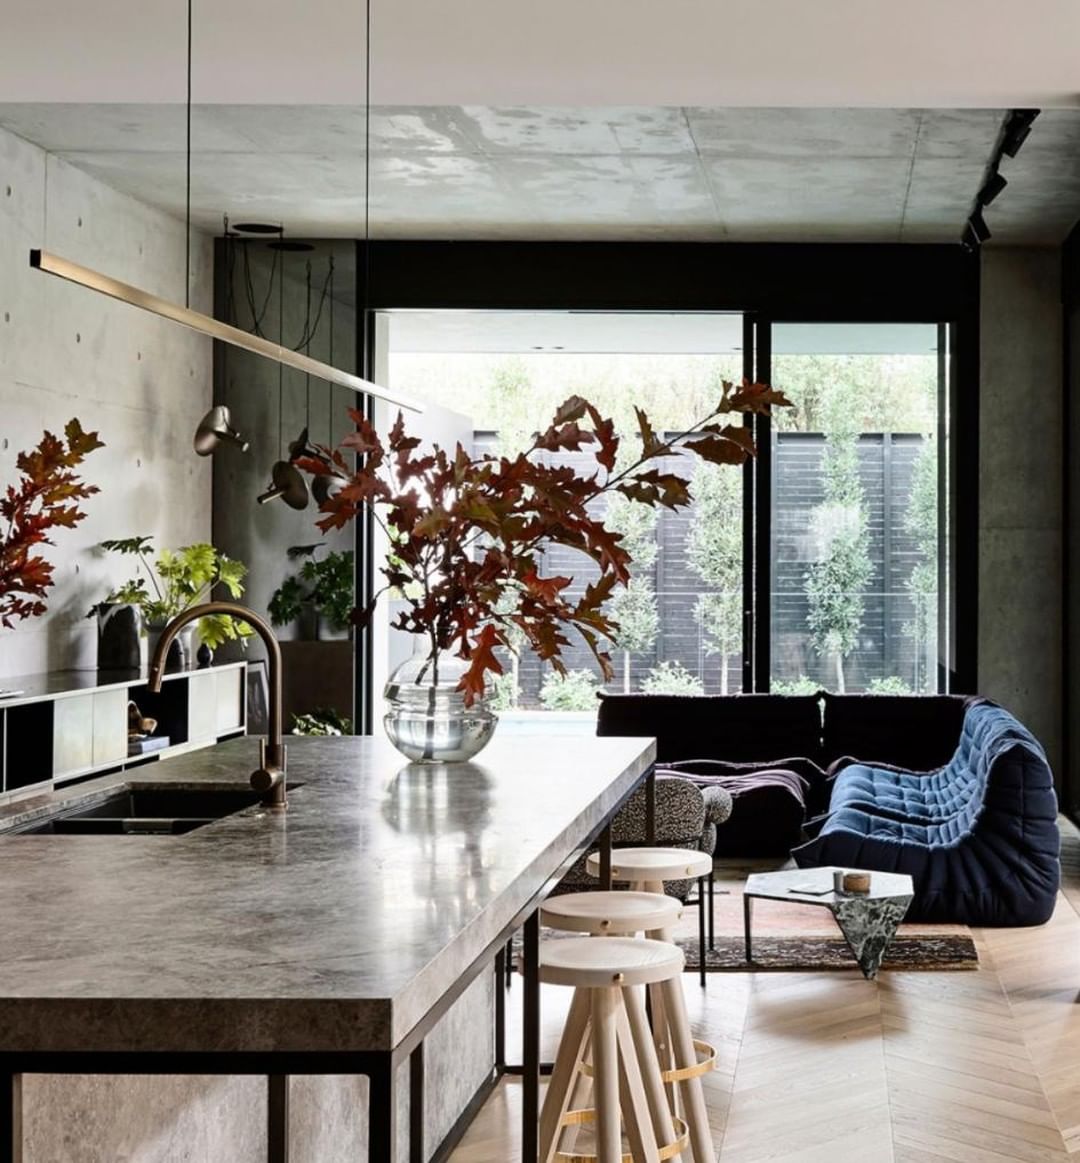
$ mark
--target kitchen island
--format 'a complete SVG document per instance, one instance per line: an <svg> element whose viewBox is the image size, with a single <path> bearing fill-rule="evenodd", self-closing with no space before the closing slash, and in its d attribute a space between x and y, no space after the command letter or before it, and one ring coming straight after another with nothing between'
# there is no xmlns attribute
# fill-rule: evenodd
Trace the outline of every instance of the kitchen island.
<svg viewBox="0 0 1080 1163"><path fill-rule="evenodd" d="M574 858L597 837L652 767L652 740L543 735L497 738L475 762L443 767L408 766L383 738L289 739L289 810L281 815L252 807L181 836L10 834L12 828L128 786L155 785L224 789L244 786L257 757L257 739L238 739L122 776L104 778L0 806L0 1043L5 1059L0 1122L18 1123L19 1073L138 1073L268 1075L269 1159L287 1157L288 1075L366 1075L369 1080L368 1158L386 1163L398 1161L395 1071L407 1063L410 1085L407 1158L420 1161L438 1153L438 1144L423 1143L424 1038L470 984L488 972L512 932L526 923L526 951L535 950L536 907Z"/></svg>

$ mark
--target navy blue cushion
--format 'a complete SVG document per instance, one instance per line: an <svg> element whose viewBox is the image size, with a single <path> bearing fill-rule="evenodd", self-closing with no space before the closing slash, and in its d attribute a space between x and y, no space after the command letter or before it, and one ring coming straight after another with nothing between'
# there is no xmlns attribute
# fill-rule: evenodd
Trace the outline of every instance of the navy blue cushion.
<svg viewBox="0 0 1080 1163"><path fill-rule="evenodd" d="M760 767L773 766L779 756L804 756L817 763L821 756L822 708L818 696L786 696L763 694L741 694L725 696L695 696L604 693L601 697L597 733L603 736L656 736L658 762L693 760L703 755L736 763L752 763Z"/></svg>
<svg viewBox="0 0 1080 1163"><path fill-rule="evenodd" d="M1034 925L1047 921L1053 911L1060 879L1057 805L1050 768L1040 744L1011 714L987 700L968 706L958 747L948 764L932 772L899 771L858 764L847 767L835 779L828 818L816 838L792 852L801 867L833 865L909 873L915 882L915 897L908 918L928 922L953 922L990 926Z"/></svg>

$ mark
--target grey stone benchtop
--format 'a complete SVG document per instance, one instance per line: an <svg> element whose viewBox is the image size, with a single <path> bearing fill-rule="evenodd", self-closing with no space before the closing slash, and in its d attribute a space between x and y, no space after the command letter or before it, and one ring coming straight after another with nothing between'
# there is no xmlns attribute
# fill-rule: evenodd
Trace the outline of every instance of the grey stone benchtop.
<svg viewBox="0 0 1080 1163"><path fill-rule="evenodd" d="M475 762L436 768L407 765L383 738L289 738L290 809L279 816L254 807L182 836L4 835L5 828L129 785L245 786L256 759L257 739L242 738L130 772L0 806L0 1051L275 1051L386 1049L395 1046L602 822L655 758L652 739L497 735Z"/></svg>

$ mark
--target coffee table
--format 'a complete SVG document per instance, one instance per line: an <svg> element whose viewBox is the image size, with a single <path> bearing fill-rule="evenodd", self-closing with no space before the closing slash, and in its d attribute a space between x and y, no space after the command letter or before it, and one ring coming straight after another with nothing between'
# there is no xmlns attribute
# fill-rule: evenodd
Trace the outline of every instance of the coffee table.
<svg viewBox="0 0 1080 1163"><path fill-rule="evenodd" d="M745 960L752 961L752 944L751 929L753 900L768 899L824 907L831 911L864 976L871 981L875 978L885 953L913 899L914 887L909 875L871 871L871 889L866 895L833 892L834 866L811 869L797 869L755 874L748 878L744 891ZM800 887L823 891L797 891ZM844 869L839 871L864 871L853 869Z"/></svg>

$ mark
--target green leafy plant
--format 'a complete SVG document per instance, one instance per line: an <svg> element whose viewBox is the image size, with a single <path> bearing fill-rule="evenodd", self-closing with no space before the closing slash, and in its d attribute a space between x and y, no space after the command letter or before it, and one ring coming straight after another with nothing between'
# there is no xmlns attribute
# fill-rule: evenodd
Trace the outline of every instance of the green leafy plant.
<svg viewBox="0 0 1080 1163"><path fill-rule="evenodd" d="M649 694L695 695L704 695L704 686L700 679L685 668L681 662L665 660L651 669L649 674L642 684L642 690Z"/></svg>
<svg viewBox="0 0 1080 1163"><path fill-rule="evenodd" d="M293 722L292 734L308 736L339 736L352 734L351 720L331 708L322 707L303 715L292 714Z"/></svg>
<svg viewBox="0 0 1080 1163"><path fill-rule="evenodd" d="M539 697L544 708L550 711L593 711L597 705L596 697L601 688L599 679L593 672L585 669L576 669L560 673L551 670L545 675L541 688Z"/></svg>
<svg viewBox="0 0 1080 1163"><path fill-rule="evenodd" d="M788 680L781 680L773 679L770 683L770 693L782 695L815 695L821 690L821 684L805 675L800 674L796 679Z"/></svg>
<svg viewBox="0 0 1080 1163"><path fill-rule="evenodd" d="M207 598L214 586L220 583L234 600L244 593L243 579L247 571L244 564L228 557L208 543L197 543L174 550L164 549L154 554L152 536L102 541L101 547L107 551L137 558L145 576L138 575L111 593L107 602L137 605L148 625L159 626ZM199 637L213 651L227 641L242 641L254 633L249 626L226 615L210 615L200 619L198 625Z"/></svg>
<svg viewBox="0 0 1080 1163"><path fill-rule="evenodd" d="M512 669L506 671L490 680L490 689L489 704L492 710L499 711L509 711L517 708L519 696L519 689L516 672Z"/></svg>
<svg viewBox="0 0 1080 1163"><path fill-rule="evenodd" d="M392 625L428 639L428 665L419 672L437 684L440 657L448 651L470 663L458 685L467 706L485 693L486 678L504 671L495 649L508 646L507 622L517 626L539 658L564 673L563 648L569 644L568 630L576 631L593 654L606 680L614 675L606 643L617 639L618 627L603 609L617 586L627 583L631 558L620 533L610 530L589 505L616 492L636 504L677 509L690 504L689 482L677 473L661 470L656 463L685 451L713 463L740 464L755 453L751 432L740 420L743 413L766 413L789 402L765 384L725 382L710 413L686 431L665 439L658 435L644 411L637 409L639 446L617 470L621 440L612 421L579 395L570 397L557 410L550 425L516 456L470 456L464 448L421 450L422 438L408 435L401 414L384 438L361 412L350 411L356 427L338 449L316 448L317 455L299 458L298 467L314 475L337 477L338 489L323 503L320 529L342 528L365 510L383 526L394 548L383 571L386 589L402 591L407 605ZM600 572L580 596L569 596L570 576L541 576L544 551L554 544L570 548L593 560ZM548 461L545 454L584 450L590 451L596 464L586 475ZM512 614L500 614L500 602L510 590L518 595ZM366 622L374 609L378 594L354 617ZM356 455L347 462L341 448Z"/></svg>
<svg viewBox="0 0 1080 1163"><path fill-rule="evenodd" d="M6 524L0 536L0 625L11 629L15 621L43 615L48 608L44 599L53 584L53 565L37 552L35 547L54 544L49 532L56 528L72 528L86 517L76 503L100 492L96 486L85 484L75 470L89 453L104 446L96 432L84 433L78 420L73 418L66 424L64 441L46 430L36 449L18 454L15 465L22 478L17 485L10 483L0 500L0 520Z"/></svg>
<svg viewBox="0 0 1080 1163"><path fill-rule="evenodd" d="M901 676L892 676L874 678L869 682L868 692L872 694L893 695L907 695L913 693L909 684Z"/></svg>
<svg viewBox="0 0 1080 1163"><path fill-rule="evenodd" d="M352 551L330 551L320 558L314 556L322 543L314 545L293 547L288 550L290 560L307 557L298 573L286 578L270 598L268 609L273 626L286 625L296 620L301 614L305 606L311 606L334 628L343 629L349 626L354 602L354 556Z"/></svg>

